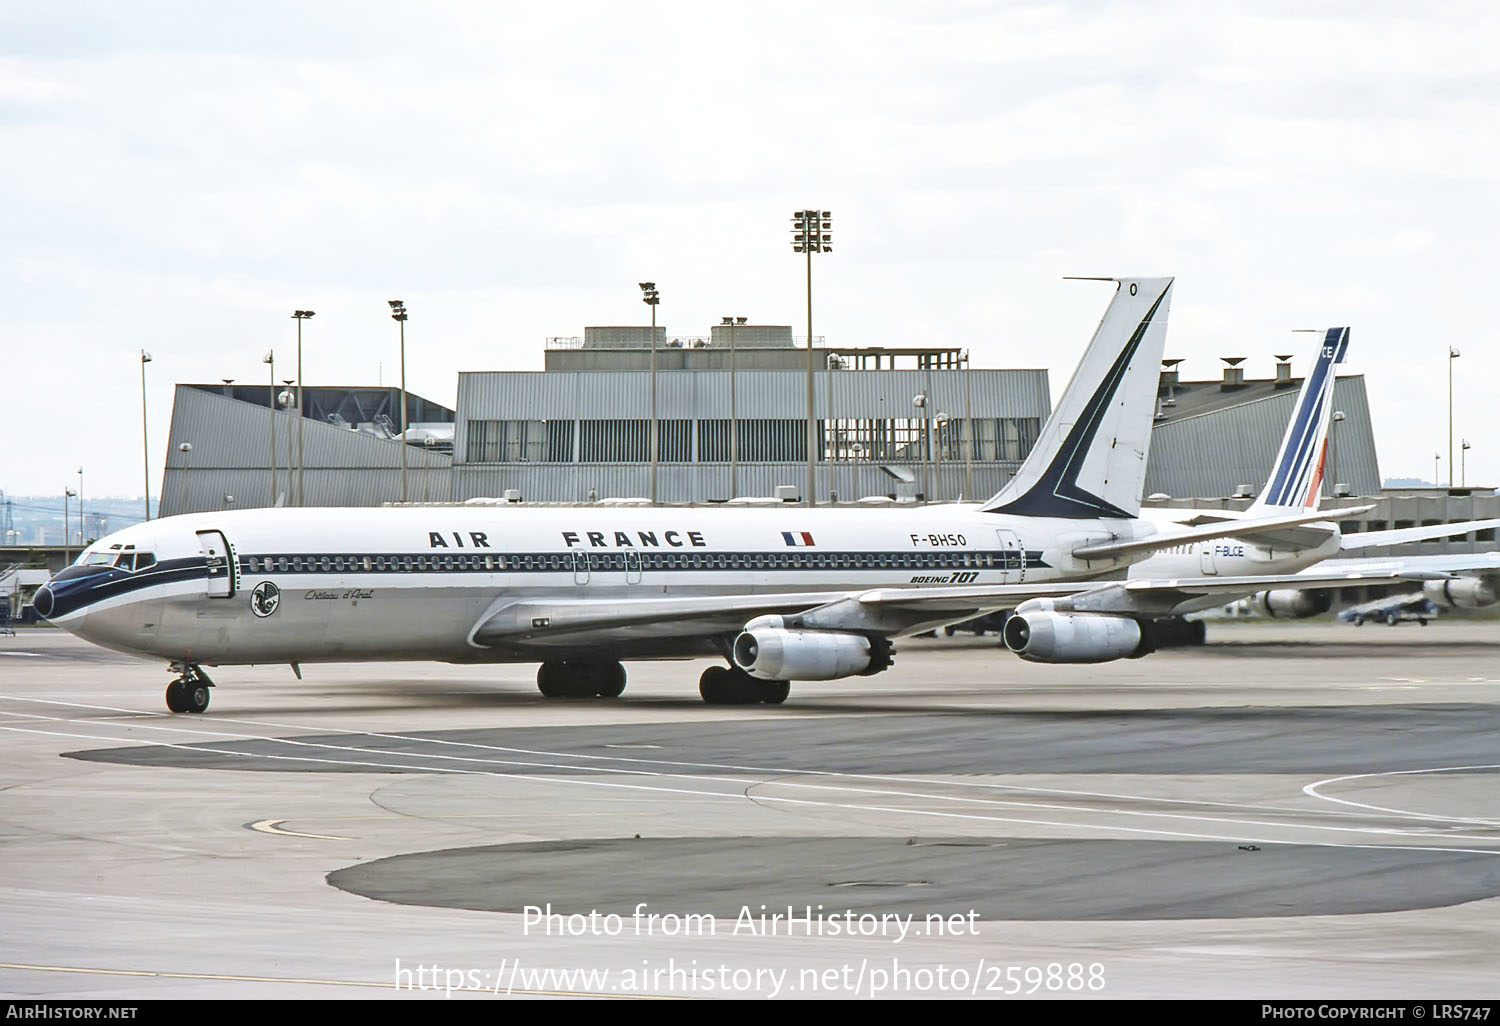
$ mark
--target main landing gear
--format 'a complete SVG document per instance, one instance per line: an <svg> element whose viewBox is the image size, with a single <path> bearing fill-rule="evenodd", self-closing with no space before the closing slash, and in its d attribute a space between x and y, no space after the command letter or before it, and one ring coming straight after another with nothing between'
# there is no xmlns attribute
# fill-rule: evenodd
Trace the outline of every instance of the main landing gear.
<svg viewBox="0 0 1500 1026"><path fill-rule="evenodd" d="M779 705L786 701L790 690L790 681L766 681L755 678L738 668L711 666L700 677L700 693L704 701L709 704L744 705L761 703Z"/></svg>
<svg viewBox="0 0 1500 1026"><path fill-rule="evenodd" d="M579 698L588 697L617 698L624 692L627 680L625 668L618 661L598 660L551 660L543 663L537 672L537 684L542 696L550 698L568 697Z"/></svg>
<svg viewBox="0 0 1500 1026"><path fill-rule="evenodd" d="M176 662L169 667L180 675L167 686L165 696L167 708L174 713L204 713L210 704L210 688L215 685L199 665Z"/></svg>

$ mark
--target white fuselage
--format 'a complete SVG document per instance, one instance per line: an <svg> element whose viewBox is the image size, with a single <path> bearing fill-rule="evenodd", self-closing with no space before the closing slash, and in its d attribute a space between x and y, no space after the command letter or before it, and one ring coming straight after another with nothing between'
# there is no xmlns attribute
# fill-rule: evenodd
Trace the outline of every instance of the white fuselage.
<svg viewBox="0 0 1500 1026"><path fill-rule="evenodd" d="M1068 554L1084 544L1152 535L1154 526L1143 520L1070 520L983 513L973 504L896 509L569 507L433 507L268 509L182 515L131 527L96 543L53 583L52 621L97 644L140 655L205 664L379 660L505 661L541 658L534 649L478 645L473 632L498 610L520 601L621 602L696 596L855 591L869 588L1031 583L1095 577L1124 570L1126 559L1078 561ZM658 636L619 655L687 654L703 650L705 639L684 637L665 625ZM128 546L155 558L145 569L79 568Z"/></svg>
<svg viewBox="0 0 1500 1026"><path fill-rule="evenodd" d="M1332 529L1324 541L1313 547L1268 548L1243 539L1225 538L1197 541L1153 552L1149 557L1131 565L1125 575L1130 579L1158 580L1216 576L1229 577L1295 573L1336 555L1340 551L1341 535L1331 524ZM1204 511L1193 509L1152 507L1141 510L1141 516L1153 524L1159 533L1167 533L1185 526ZM1222 595L1208 595L1186 600L1173 610L1179 614L1215 607L1230 601ZM1233 511L1215 511L1215 515L1235 519L1246 518L1247 514Z"/></svg>

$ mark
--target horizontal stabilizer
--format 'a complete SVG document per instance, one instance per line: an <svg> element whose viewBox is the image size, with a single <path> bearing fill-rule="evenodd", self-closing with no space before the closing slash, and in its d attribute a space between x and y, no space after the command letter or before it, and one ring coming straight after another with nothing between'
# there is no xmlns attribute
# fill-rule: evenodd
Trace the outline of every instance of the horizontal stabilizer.
<svg viewBox="0 0 1500 1026"><path fill-rule="evenodd" d="M1331 520L1336 517L1358 515L1374 508L1374 504L1337 510L1303 511L1272 516L1222 522L1135 539L1086 545L1071 552L1075 558L1087 560L1109 559L1133 553L1156 551L1191 542L1232 537L1253 540L1258 536L1265 537L1292 527ZM1330 526L1329 530L1321 533L1328 536L1334 529Z"/></svg>

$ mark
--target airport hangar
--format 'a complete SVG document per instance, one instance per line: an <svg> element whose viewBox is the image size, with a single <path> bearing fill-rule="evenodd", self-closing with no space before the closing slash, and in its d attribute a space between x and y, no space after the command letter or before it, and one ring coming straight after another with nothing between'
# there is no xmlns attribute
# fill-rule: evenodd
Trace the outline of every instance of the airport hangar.
<svg viewBox="0 0 1500 1026"><path fill-rule="evenodd" d="M461 371L454 411L408 392L406 468L402 473L397 388L306 387L301 418L285 385L177 385L160 500L160 515L269 505L368 506L401 501L418 502L573 503L643 500L650 496L651 327L589 327L582 337L548 338L543 371ZM1050 411L1050 386L1046 369L972 369L962 348L832 348L815 339L813 400L817 502L941 502L989 497L1018 470ZM657 501L711 506L739 496L800 501L807 475L807 349L787 325L714 326L706 337L673 337L656 328ZM1247 379L1242 357L1225 357L1218 378L1184 381L1181 360L1164 360L1145 488L1149 505L1244 509L1264 482L1301 386L1288 356L1276 356L1272 377ZM1346 531L1379 530L1500 517L1500 498L1493 488L1382 488L1363 375L1338 377L1324 489L1326 509L1374 503L1376 509L1340 524ZM1496 548L1495 530L1365 552L1361 555L1462 553Z"/></svg>

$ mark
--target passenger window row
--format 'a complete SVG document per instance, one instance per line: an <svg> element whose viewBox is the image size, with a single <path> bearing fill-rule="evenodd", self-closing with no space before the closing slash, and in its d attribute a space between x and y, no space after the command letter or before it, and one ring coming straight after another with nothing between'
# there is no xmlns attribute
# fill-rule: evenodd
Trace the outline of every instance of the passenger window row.
<svg viewBox="0 0 1500 1026"><path fill-rule="evenodd" d="M380 555L310 554L241 557L241 572L250 573L574 572L581 571L606 572L676 570L767 570L846 569L850 570L995 568L1018 569L1024 564L1037 566L1037 561L1019 550L987 552L915 551L890 553L868 552L761 552L749 553L659 552L571 550L561 553L384 554Z"/></svg>

